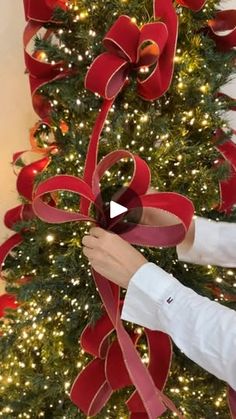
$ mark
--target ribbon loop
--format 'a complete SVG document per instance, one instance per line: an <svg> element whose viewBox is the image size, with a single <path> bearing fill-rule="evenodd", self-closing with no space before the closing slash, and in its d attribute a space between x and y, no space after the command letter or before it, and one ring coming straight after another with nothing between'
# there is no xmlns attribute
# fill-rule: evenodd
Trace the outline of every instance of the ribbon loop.
<svg viewBox="0 0 236 419"><path fill-rule="evenodd" d="M135 155L128 151L124 150L119 150L112 152L105 156L101 160L98 164L93 176L92 185L93 192L97 196L100 191L99 183L105 172L111 168L114 165L119 162L123 159L128 158L133 160L134 168L133 175L128 187L134 191L137 195L141 195L146 193L150 185L150 178L151 180L150 170L146 162L137 155ZM124 204L126 203L125 196L120 195L118 199L119 202Z"/></svg>
<svg viewBox="0 0 236 419"><path fill-rule="evenodd" d="M137 53L140 35L140 31L137 25L128 16L122 15L117 20L110 29L104 38L103 43L107 50L112 54L116 54L127 60L131 63L136 63L138 60Z"/></svg>
<svg viewBox="0 0 236 419"><path fill-rule="evenodd" d="M113 391L106 379L104 366L106 362L102 359L96 358L88 364L84 370L80 373L79 380L79 384L82 391L78 391L78 382L74 383L71 390L70 396L74 403L84 412L89 416L94 416L100 412L109 399L113 392Z"/></svg>
<svg viewBox="0 0 236 419"><path fill-rule="evenodd" d="M124 85L128 74L128 65L126 60L118 55L113 55L109 53L103 53L95 59L86 76L85 81L85 87L94 92L110 100L117 95ZM97 74L99 74L99 79L97 78Z"/></svg>
<svg viewBox="0 0 236 419"><path fill-rule="evenodd" d="M48 203L43 201L43 196L47 194L51 194L58 191L62 190L75 193L85 198L91 202L95 202L95 198L90 187L81 179L74 176L64 175L59 175L48 179L40 183L36 188L34 192L33 207L34 212L38 217L47 222L54 223L60 223L74 221L95 221L90 217L77 212L68 212L64 210L53 207Z"/></svg>
<svg viewBox="0 0 236 419"><path fill-rule="evenodd" d="M28 50L29 44L33 38L41 28L41 24L36 21L29 20L29 21L25 28L23 37L24 47L24 53L26 68L29 73L29 78L32 97L32 101L35 112L39 115L41 119L47 118L49 114L51 109L50 102L44 97L38 93L39 88L43 87L46 84L53 81L58 80L72 74L72 69L65 68L65 64L61 61L56 62L58 63L53 64L40 60L37 56L37 54L31 54ZM49 29L43 36L44 39L46 39L50 36L51 32Z"/></svg>
<svg viewBox="0 0 236 419"><path fill-rule="evenodd" d="M167 27L164 23L160 22L150 23L145 25L141 28L138 49L138 56L137 63L138 67L146 66L150 66L156 63L159 57L162 53L166 45L168 38L168 31ZM142 46L149 41L151 45L143 49L142 50Z"/></svg>
<svg viewBox="0 0 236 419"><path fill-rule="evenodd" d="M192 10L196 12L201 10L206 2L206 0L177 0L177 3Z"/></svg>
<svg viewBox="0 0 236 419"><path fill-rule="evenodd" d="M217 11L215 18L209 21L208 24L211 30L212 31L210 35L215 41L218 48L223 51L227 51L236 46L236 10L226 10L222 11Z"/></svg>
<svg viewBox="0 0 236 419"><path fill-rule="evenodd" d="M107 315L104 315L97 321L95 326L89 325L84 329L81 335L80 342L83 349L88 353L97 357L101 358L105 358L107 351L109 346L108 337L114 329L112 323Z"/></svg>
<svg viewBox="0 0 236 419"><path fill-rule="evenodd" d="M30 204L23 204L25 205L20 205L7 211L4 217L4 224L10 229L14 229L14 224L15 224L20 221L25 220L29 220L33 218L34 214L32 210L32 205Z"/></svg>

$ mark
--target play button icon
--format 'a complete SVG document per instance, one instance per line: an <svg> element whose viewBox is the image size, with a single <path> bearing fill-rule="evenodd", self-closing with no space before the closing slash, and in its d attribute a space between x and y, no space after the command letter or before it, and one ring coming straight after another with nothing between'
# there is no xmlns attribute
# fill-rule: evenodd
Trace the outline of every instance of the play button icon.
<svg viewBox="0 0 236 419"><path fill-rule="evenodd" d="M128 210L128 208L114 201L110 201L110 218L112 219L118 216L127 212Z"/></svg>
<svg viewBox="0 0 236 419"><path fill-rule="evenodd" d="M100 192L96 198L95 211L97 222L100 227L110 230L118 234L132 230L140 222L142 215L142 210L143 210L140 198L135 191L128 187L117 184L101 188Z"/></svg>

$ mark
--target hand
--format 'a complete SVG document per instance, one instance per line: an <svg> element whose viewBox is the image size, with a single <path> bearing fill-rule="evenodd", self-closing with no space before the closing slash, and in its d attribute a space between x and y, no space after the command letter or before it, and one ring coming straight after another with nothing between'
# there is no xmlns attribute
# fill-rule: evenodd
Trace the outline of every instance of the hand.
<svg viewBox="0 0 236 419"><path fill-rule="evenodd" d="M114 233L108 232L99 227L92 227L90 231L89 235L83 236L82 243L84 246L83 251L84 255L88 258L94 270L105 277L123 288L127 288L130 280L134 274L143 264L147 263L145 257L127 242Z"/></svg>

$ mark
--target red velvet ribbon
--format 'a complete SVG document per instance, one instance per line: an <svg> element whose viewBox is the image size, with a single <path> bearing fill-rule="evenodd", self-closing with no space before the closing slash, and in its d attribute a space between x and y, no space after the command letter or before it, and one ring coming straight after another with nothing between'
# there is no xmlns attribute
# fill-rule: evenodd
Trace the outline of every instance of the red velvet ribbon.
<svg viewBox="0 0 236 419"><path fill-rule="evenodd" d="M50 159L47 157L22 168L17 180L17 187L18 193L31 202L34 182L36 174L44 170L49 163ZM20 221L25 221L31 219L35 216L33 212L31 204L23 204L18 206L7 211L4 218L4 222L6 226L12 230L14 230L14 224ZM21 234L16 233L3 243L0 247L0 270L1 272L2 265L7 257L14 248L21 244L23 240Z"/></svg>
<svg viewBox="0 0 236 419"><path fill-rule="evenodd" d="M6 313L5 314L5 310L9 308L14 309L16 309L19 305L16 301L16 299L14 295L10 294L4 294L0 296L0 318L4 317Z"/></svg>
<svg viewBox="0 0 236 419"><path fill-rule="evenodd" d="M222 212L230 213L233 207L236 203L236 144L230 139L220 144L219 143L216 147L226 161L230 163L231 172L230 177L226 180L220 181L219 185L220 191L220 203L217 209ZM218 129L215 135L215 140L219 140L223 133L222 129Z"/></svg>
<svg viewBox="0 0 236 419"><path fill-rule="evenodd" d="M106 217L102 203L95 198L100 195L100 181L105 172L122 159L127 158L132 159L134 163L134 173L129 186L138 195L143 206L162 209L171 213L175 216L177 221L176 225L162 227L158 226L134 225L132 230L121 235L132 244L140 244L148 246L173 246L182 241L189 227L193 213L192 203L187 198L175 193L157 193L146 195L150 182L150 172L147 164L138 156L124 150L119 150L109 154L100 161L94 173L91 187L81 179L73 176L61 175L50 178L38 185L34 192L33 209L35 214L44 221L52 223L61 223L75 221L90 221L97 223L93 218L80 212L69 212L51 206L43 200L45 194L51 194L61 190L73 192L82 196L95 205L102 217ZM117 334L118 341L122 351L125 364L131 378L145 407L148 417L153 419L164 412L165 408L164 404L177 413L173 404L162 393L158 391L150 375L142 363L130 337L123 327L119 313L119 287L112 287L109 281L93 270L94 278L107 313ZM128 197L125 193L120 195L119 202L125 203L130 210L135 209L135 202L127 202ZM112 230L123 223L119 218L116 223L108 225L108 229ZM73 402L77 403L76 393L73 389Z"/></svg>
<svg viewBox="0 0 236 419"><path fill-rule="evenodd" d="M64 9L62 10L67 10L67 5L66 7L67 0L23 0L26 20L33 20L39 22L47 22L52 21L53 10L57 7Z"/></svg>
<svg viewBox="0 0 236 419"><path fill-rule="evenodd" d="M227 397L228 395L228 402L230 410L231 417L232 419L236 419L236 391L229 387L228 390Z"/></svg>
<svg viewBox="0 0 236 419"><path fill-rule="evenodd" d="M54 64L49 63L41 61L35 56L28 52L28 46L31 41L41 28L41 24L33 21L29 21L25 29L23 37L24 47L24 52L26 68L29 73L30 86L32 97L32 101L35 112L39 115L41 119L47 118L51 110L51 106L48 100L39 93L39 89L50 82L56 81L61 79L67 76L73 74L71 70L65 67L64 63L61 61ZM51 33L51 31L47 31L44 36L45 40Z"/></svg>
<svg viewBox="0 0 236 419"><path fill-rule="evenodd" d="M210 36L214 39L218 48L223 51L227 51L236 46L236 10L226 10L217 12L215 18L209 21L208 24L211 30ZM226 35L221 33L227 31Z"/></svg>
<svg viewBox="0 0 236 419"><path fill-rule="evenodd" d="M230 162L231 166L231 175L229 179L224 181L220 181L220 204L219 209L220 211L231 212L232 209L236 202L236 145L233 141L229 140L221 145L217 147L218 149L226 160L226 161Z"/></svg>
<svg viewBox="0 0 236 419"><path fill-rule="evenodd" d="M121 16L112 27L104 39L105 46L109 49L110 52L101 54L90 67L85 80L85 86L104 95L104 100L101 111L98 116L93 130L88 148L84 172L84 181L91 185L93 175L97 162L98 149L99 139L104 126L105 121L115 99L116 95L123 86L125 82L127 71L142 63L147 65L154 64L155 68L147 79L143 81L138 80L138 90L145 100L152 100L161 96L167 91L171 83L174 67L174 60L178 30L178 20L177 15L171 0L165 0L165 2L157 1L153 1L154 11L154 17L162 20L162 22L155 22L144 26L140 29L126 16ZM88 210L89 202L82 197L80 209L82 213L87 214ZM152 44L142 50L141 47L145 40L151 41ZM113 92L113 99L109 94L110 87ZM108 63L108 67L104 67L104 60Z"/></svg>
<svg viewBox="0 0 236 419"><path fill-rule="evenodd" d="M29 73L30 86L32 97L32 101L34 109L41 119L48 120L51 109L50 101L39 93L39 89L48 83L63 78L72 73L72 71L65 67L64 63L61 61L54 64L40 61L35 55L28 52L27 48L29 44L42 27L43 24L50 21L56 22L52 20L53 10L57 7L67 10L66 0L24 0L25 16L28 22L24 32L23 40L24 44L24 51L26 68ZM43 37L47 39L53 31L48 30Z"/></svg>
<svg viewBox="0 0 236 419"><path fill-rule="evenodd" d="M177 3L196 12L201 10L206 2L206 0L177 0Z"/></svg>
<svg viewBox="0 0 236 419"><path fill-rule="evenodd" d="M98 414L107 402L114 391L133 385L132 381L129 375L126 367L118 340L109 341L110 334L114 331L114 327L107 314L106 314L93 325L89 325L85 328L81 336L80 343L84 351L96 357L83 370L77 378L71 390L71 397L76 403L87 415L92 416ZM148 345L149 358L148 369L153 379L156 386L159 390L163 390L167 379L172 355L172 347L170 339L167 335L161 332L152 331L144 329ZM133 418L142 414L146 416L146 411L138 393L135 391L130 397L127 404ZM132 332L130 335L134 345L137 346L138 342L142 335Z"/></svg>
<svg viewBox="0 0 236 419"><path fill-rule="evenodd" d="M88 148L85 165L84 174L84 181L90 185L97 161L99 139L104 126L105 121L112 106L116 96L124 85L126 80L127 71L142 63L142 60L147 59L147 64L154 63L158 64L147 79L142 82L138 80L138 90L142 97L147 100L152 100L161 96L168 90L173 76L174 66L174 60L178 30L178 20L176 12L171 0L160 1L154 0L153 4L154 10L154 17L162 20L151 24L145 25L140 29L126 16L121 16L112 27L104 39L104 44L108 51L95 59L88 72L85 81L85 86L95 92L97 92L105 98L100 112L95 123ZM178 1L182 5L196 11L201 9L206 1L200 0ZM145 39L146 31L151 34L151 46L147 47L142 51L140 48ZM89 201L82 197L80 210L84 214L88 213ZM156 29L160 29L160 33L155 33Z"/></svg>
<svg viewBox="0 0 236 419"><path fill-rule="evenodd" d="M48 147L42 148L38 147L35 137L35 134L40 124L38 122L30 132L30 136L31 150L27 150L16 153L13 156L13 166L15 167L20 159L22 162L26 157L30 157L32 160L32 155L41 156L41 158L29 164L26 164L20 171L17 178L17 192L26 199L30 203L20 205L7 211L4 218L4 223L9 229L14 230L14 224L21 221L26 221L33 218L35 216L33 212L31 203L33 194L33 189L36 175L42 172L47 167L51 160L50 154L56 152L57 148L55 144L49 145ZM1 267L9 253L23 241L21 234L17 233L12 236L0 246L0 270L1 272Z"/></svg>
<svg viewBox="0 0 236 419"><path fill-rule="evenodd" d="M143 25L141 29L127 16L120 16L106 35L103 42L108 52L103 53L95 59L88 71L85 80L85 87L95 93L97 93L106 99L110 100L116 97L126 82L127 77L132 69L137 70L154 66L154 69L145 80L137 79L138 92L141 97L148 100L153 100L163 95L170 85L173 72L173 60L177 34L177 18L175 13L172 9L172 25L175 21L175 29L171 38L166 24L162 22L155 22ZM172 45L172 53L170 58L165 52L167 48L167 42ZM167 67L168 73L161 71L164 62L164 67ZM144 47L146 42L151 42L151 45Z"/></svg>
<svg viewBox="0 0 236 419"><path fill-rule="evenodd" d="M21 171L18 177L17 182L17 188L18 192L25 198L30 201L32 200L32 194L34 182L36 174L44 170L49 163L50 159L49 158L44 158L25 167ZM14 230L14 224L21 221L25 221L31 219L35 216L33 212L31 204L22 204L7 211L4 218L4 222L6 226L12 230ZM6 240L0 247L0 272L2 269L2 265L7 257L13 249L22 243L23 239L20 233L16 233Z"/></svg>
<svg viewBox="0 0 236 419"><path fill-rule="evenodd" d="M219 186L220 190L220 202L217 208L219 211L229 213L231 212L233 207L236 203L236 146L234 142L230 139L229 139L221 144L216 145L217 150L220 152L223 157L230 165L231 173L228 179L220 182ZM219 142L224 133L222 129L217 129L213 141L215 142ZM235 102L233 98L225 94L226 93L219 92L217 96L226 98ZM235 105L231 105L229 109L235 111L236 107ZM221 159L218 164L220 164L225 160ZM234 134L236 134L236 130L232 130Z"/></svg>

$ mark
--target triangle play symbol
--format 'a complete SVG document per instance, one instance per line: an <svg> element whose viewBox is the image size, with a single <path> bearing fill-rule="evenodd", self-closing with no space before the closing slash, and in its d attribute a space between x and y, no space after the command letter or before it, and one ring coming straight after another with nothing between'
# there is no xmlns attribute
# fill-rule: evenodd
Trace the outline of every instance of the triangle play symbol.
<svg viewBox="0 0 236 419"><path fill-rule="evenodd" d="M111 219L114 218L119 215L124 213L128 211L129 210L125 207L119 204L114 201L110 201L110 217Z"/></svg>

